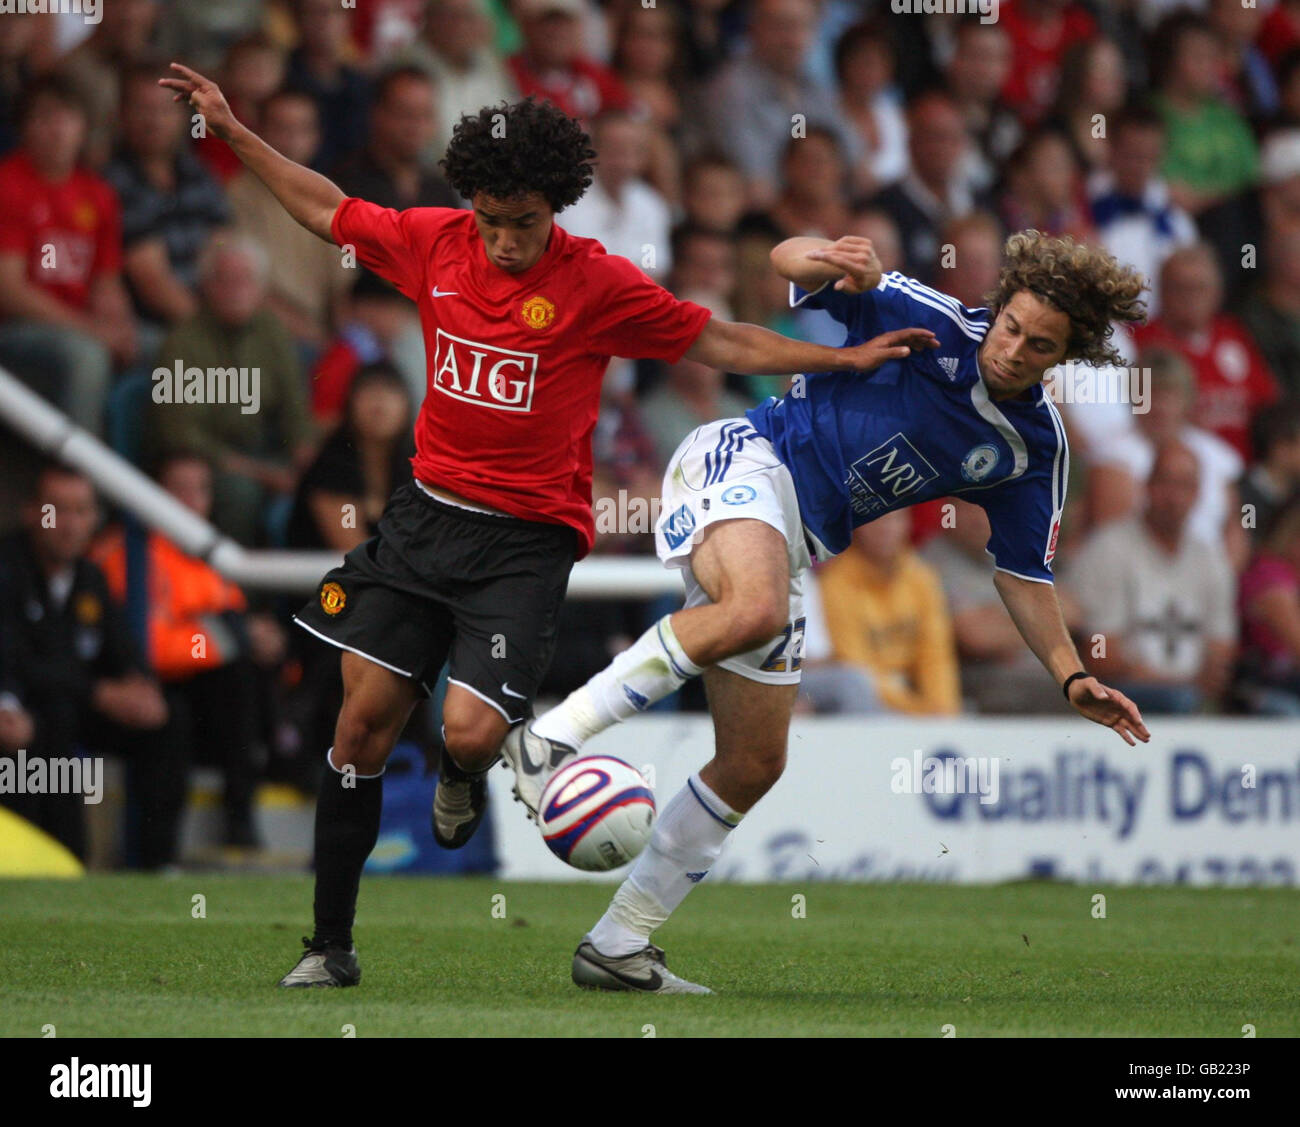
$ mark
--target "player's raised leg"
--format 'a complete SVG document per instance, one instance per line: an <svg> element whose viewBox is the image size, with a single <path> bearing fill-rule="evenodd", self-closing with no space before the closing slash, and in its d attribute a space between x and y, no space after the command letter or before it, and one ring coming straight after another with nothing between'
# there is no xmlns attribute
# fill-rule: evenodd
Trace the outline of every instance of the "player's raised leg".
<svg viewBox="0 0 1300 1127"><path fill-rule="evenodd" d="M378 837L382 798L382 775L385 764L420 693L414 681L346 650L342 655L344 698L317 803L315 829L315 931L297 965L279 983L284 987L349 986L359 983L360 971L352 936L360 877L365 862Z"/></svg>
<svg viewBox="0 0 1300 1127"><path fill-rule="evenodd" d="M583 941L574 956L572 971L575 983L589 987L669 993L702 993L708 990L667 971L662 950L649 939L715 864L731 832L739 825L745 813L776 783L784 768L789 725L798 686L762 684L717 666L703 674L716 735L715 755L661 811L650 842L615 895L609 909Z"/></svg>
<svg viewBox="0 0 1300 1127"><path fill-rule="evenodd" d="M661 619L607 667L538 720L512 729L501 752L516 771L516 793L533 814L548 775L595 734L641 711L680 688L689 679L719 661L768 645L788 622L789 550L783 533L758 519L729 519L709 524L690 556L696 589L708 595ZM735 560L735 566L723 567L723 559Z"/></svg>
<svg viewBox="0 0 1300 1127"><path fill-rule="evenodd" d="M691 555L689 587L703 592L710 601L679 611L680 633L697 652L725 663L706 670L705 683L715 730L715 756L661 811L649 843L598 924L579 946L573 961L573 979L582 986L670 993L705 992L667 971L662 952L649 938L716 862L729 834L782 773L799 674L797 653L786 652L788 619L798 608L798 597L792 598L787 540L774 527L757 520L731 520L710 526Z"/></svg>

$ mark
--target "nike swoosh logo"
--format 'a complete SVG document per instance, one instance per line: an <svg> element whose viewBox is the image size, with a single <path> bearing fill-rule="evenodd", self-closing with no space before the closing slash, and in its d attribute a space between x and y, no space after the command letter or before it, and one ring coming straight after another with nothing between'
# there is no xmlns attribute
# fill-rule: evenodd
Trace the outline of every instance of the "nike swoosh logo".
<svg viewBox="0 0 1300 1127"><path fill-rule="evenodd" d="M436 285L431 292L432 297L437 298L447 296L458 296L458 291L440 291Z"/></svg>
<svg viewBox="0 0 1300 1127"><path fill-rule="evenodd" d="M517 693L509 689L508 683L503 683L502 688L503 693L512 697L519 699L527 699L525 695Z"/></svg>
<svg viewBox="0 0 1300 1127"><path fill-rule="evenodd" d="M660 989L663 983L662 978L658 971L651 969L646 977L638 978L624 973L611 966L593 961L593 965L598 967L625 984L638 988L649 988L652 992Z"/></svg>
<svg viewBox="0 0 1300 1127"><path fill-rule="evenodd" d="M527 732L525 730L520 741L520 765L525 774L534 775L539 774L543 769L546 763L540 762L534 763L529 756L527 748Z"/></svg>

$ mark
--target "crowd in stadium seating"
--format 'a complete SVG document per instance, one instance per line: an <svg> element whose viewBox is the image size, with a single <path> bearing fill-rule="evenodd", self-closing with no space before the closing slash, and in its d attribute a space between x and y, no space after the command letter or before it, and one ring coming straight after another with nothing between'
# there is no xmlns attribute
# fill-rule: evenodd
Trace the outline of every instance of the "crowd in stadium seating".
<svg viewBox="0 0 1300 1127"><path fill-rule="evenodd" d="M869 236L887 270L899 269L977 308L995 283L1004 235L1028 227L1100 243L1150 277L1150 321L1124 343L1133 370L1055 382L1071 441L1071 480L1057 561L1063 605L1086 662L1150 712L1300 715L1300 0L1000 1L997 18L898 12L885 0L110 0L98 25L38 13L0 18L0 363L244 545L344 549L368 535L390 491L409 471L410 422L425 385L423 342L413 304L292 222L265 188L155 83L173 57L217 78L237 115L281 152L332 177L344 191L392 207L463 206L436 163L461 112L525 95L549 98L587 123L600 158L593 187L559 222L627 257L675 292L723 315L835 345L843 331L823 313L792 309L767 253L789 235ZM21 597L6 589L0 753L67 715L51 748L107 730L223 732L206 754L226 770L229 840L248 842L247 794L259 772L311 781L286 761L325 748L339 689L334 655L287 626L293 600L250 601L162 538L118 521L62 561L39 565L40 507L52 490L84 502L89 481L55 471L41 476L0 558L7 575L47 575L49 591ZM811 581L804 709L874 713L1061 711L1065 702L1022 644L992 588L983 511L963 501L924 506L868 527ZM693 425L738 413L787 386L785 377L739 377L686 360L673 366L613 361L595 439L597 496L652 497L669 454ZM547 694L580 684L664 607L570 601ZM160 401L155 370L182 367L259 368L258 407ZM77 708L33 684L18 637L37 614L63 623L40 644L65 647ZM598 552L649 553L652 536L602 533ZM201 663L168 660L190 631L213 640ZM149 587L132 595L128 563L141 552L151 561ZM136 608L134 641L104 600ZM1141 392L1139 405L1099 393L1104 386ZM359 519L340 528L338 510L351 502ZM113 622L113 643L85 639Z"/></svg>

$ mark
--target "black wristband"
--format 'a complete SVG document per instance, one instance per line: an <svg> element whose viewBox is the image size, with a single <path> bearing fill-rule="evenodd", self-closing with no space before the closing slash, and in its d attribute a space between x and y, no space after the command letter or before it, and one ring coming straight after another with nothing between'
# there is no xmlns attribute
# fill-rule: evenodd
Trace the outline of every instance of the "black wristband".
<svg viewBox="0 0 1300 1127"><path fill-rule="evenodd" d="M1070 685L1077 679L1089 677L1091 675L1084 671L1077 671L1066 678L1062 686L1064 696L1067 701L1070 701L1069 690Z"/></svg>

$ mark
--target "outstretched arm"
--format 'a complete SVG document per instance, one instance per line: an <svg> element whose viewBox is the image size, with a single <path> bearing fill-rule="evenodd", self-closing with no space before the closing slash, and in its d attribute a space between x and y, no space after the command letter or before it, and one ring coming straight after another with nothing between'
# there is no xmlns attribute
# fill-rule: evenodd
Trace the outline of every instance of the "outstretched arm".
<svg viewBox="0 0 1300 1127"><path fill-rule="evenodd" d="M290 215L300 224L324 240L332 242L331 225L336 210L346 197L338 187L325 177L282 156L236 119L216 83L177 63L172 63L171 68L179 76L160 79L159 84L175 91L175 101L185 100L204 117L207 129L227 143L244 164L264 183Z"/></svg>
<svg viewBox="0 0 1300 1127"><path fill-rule="evenodd" d="M744 374L777 374L842 370L871 370L893 359L903 359L915 350L937 347L939 342L930 330L919 328L898 329L880 335L860 345L846 348L833 348L794 340L756 325L723 321L710 319L685 356L713 368Z"/></svg>
<svg viewBox="0 0 1300 1127"><path fill-rule="evenodd" d="M1008 573L999 571L994 574L995 586L1025 642L1060 685L1073 673L1082 672L1084 667L1066 628L1054 585L1019 578ZM1074 680L1069 689L1070 705L1086 718L1113 729L1131 746L1135 738L1147 743L1150 735L1135 704L1117 690L1105 686L1094 677L1088 676Z"/></svg>
<svg viewBox="0 0 1300 1127"><path fill-rule="evenodd" d="M770 252L770 262L781 276L807 290L811 291L833 281L835 290L857 295L875 288L880 282L883 271L870 239L854 236L846 236L834 241L812 237L794 237L781 242Z"/></svg>

